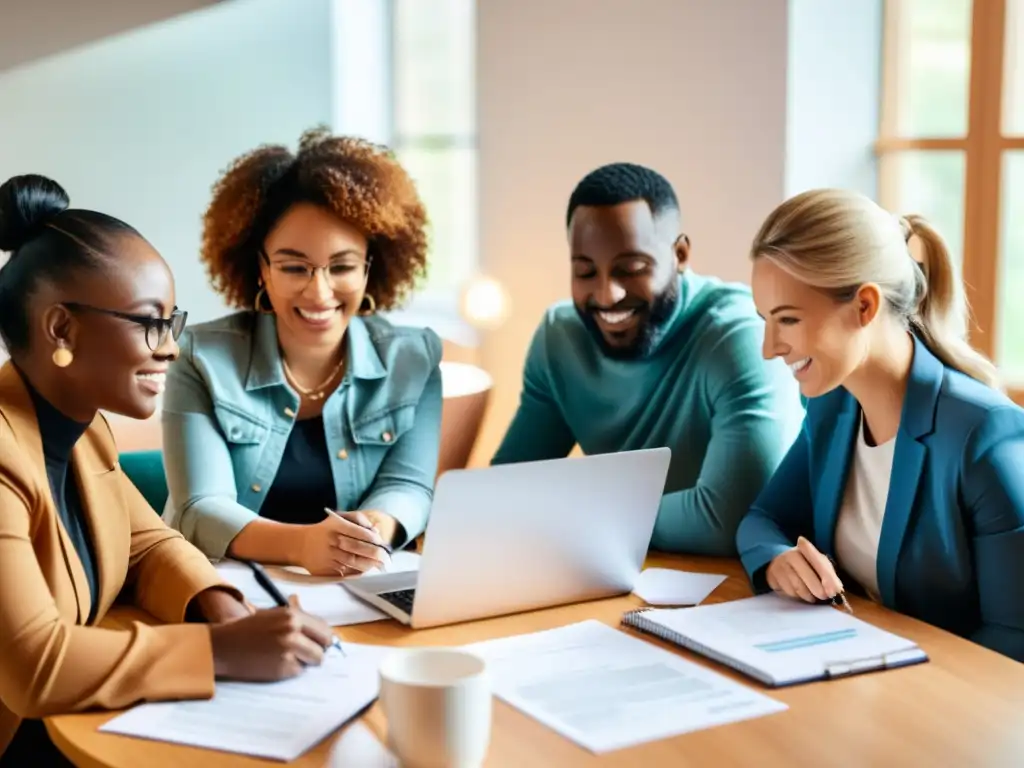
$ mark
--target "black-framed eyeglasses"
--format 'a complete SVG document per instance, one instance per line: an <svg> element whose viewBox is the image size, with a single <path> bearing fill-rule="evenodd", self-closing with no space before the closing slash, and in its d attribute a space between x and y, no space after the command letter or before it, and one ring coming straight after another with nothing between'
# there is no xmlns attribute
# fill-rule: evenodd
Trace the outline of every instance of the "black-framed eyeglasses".
<svg viewBox="0 0 1024 768"><path fill-rule="evenodd" d="M153 352L159 349L166 343L169 333L177 342L186 325L188 312L175 307L169 318L162 318L128 313L75 302L65 302L64 306L74 311L89 311L107 315L131 322L142 326L145 330L146 343Z"/></svg>

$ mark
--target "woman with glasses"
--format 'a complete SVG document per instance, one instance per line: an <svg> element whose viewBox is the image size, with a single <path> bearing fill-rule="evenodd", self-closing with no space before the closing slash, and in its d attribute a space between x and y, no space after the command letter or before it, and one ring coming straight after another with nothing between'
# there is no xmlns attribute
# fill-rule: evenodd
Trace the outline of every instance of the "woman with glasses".
<svg viewBox="0 0 1024 768"><path fill-rule="evenodd" d="M164 447L170 494L166 519L212 559L227 557L301 566L315 575L353 575L387 563L386 550L410 543L425 527L437 464L441 414L440 339L430 330L394 327L374 311L395 306L426 270L425 210L408 175L386 149L358 140L311 130L302 137L296 154L281 146L263 146L237 159L217 183L205 218L202 256L218 292L240 312L189 329L181 339L182 357L171 367L163 410Z"/></svg>
<svg viewBox="0 0 1024 768"><path fill-rule="evenodd" d="M269 681L297 674L303 663L318 663L332 636L328 626L292 607L252 614L235 588L224 585L205 556L162 522L120 468L112 434L101 409L143 420L153 414L187 317L177 308L170 269L150 244L129 225L99 212L68 208L68 197L59 185L43 176L15 176L0 187L0 249L11 255L0 271L0 334L10 358L0 369L0 766L69 765L49 742L41 717L98 708L121 708L143 700L207 698L213 694L215 676ZM98 627L115 600L132 602L156 618L158 624Z"/></svg>

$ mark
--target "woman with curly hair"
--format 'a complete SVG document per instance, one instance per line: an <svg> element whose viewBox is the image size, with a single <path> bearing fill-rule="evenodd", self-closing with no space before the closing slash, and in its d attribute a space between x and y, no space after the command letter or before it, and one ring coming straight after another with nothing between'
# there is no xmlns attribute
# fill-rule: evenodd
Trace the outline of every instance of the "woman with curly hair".
<svg viewBox="0 0 1024 768"><path fill-rule="evenodd" d="M170 495L165 518L212 559L226 557L300 566L317 575L353 575L386 561L386 548L404 546L425 529L437 464L441 414L440 339L430 330L394 327L374 312L395 306L426 270L426 214L411 179L386 149L354 138L334 137L319 129L303 134L296 155L283 146L263 146L238 158L215 185L213 199L205 215L202 257L216 290L241 312L191 328L182 335L180 356L168 376L163 414L164 452Z"/></svg>

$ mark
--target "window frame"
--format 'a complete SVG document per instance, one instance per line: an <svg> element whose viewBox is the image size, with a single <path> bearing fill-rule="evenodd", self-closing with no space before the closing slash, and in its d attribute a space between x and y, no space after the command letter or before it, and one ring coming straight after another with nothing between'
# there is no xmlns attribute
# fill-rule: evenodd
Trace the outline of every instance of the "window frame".
<svg viewBox="0 0 1024 768"><path fill-rule="evenodd" d="M882 100L879 136L875 144L875 156L880 162L886 155L910 151L962 151L965 161L963 242L962 247L962 276L971 312L970 341L977 349L994 360L996 353L999 293L997 287L1001 264L1001 212L1003 155L1010 150L1024 150L1024 136L1003 136L1002 129L1003 90L1007 0L973 0L971 14L970 55L966 134L959 137L899 136L896 129L900 102L898 64L902 0L884 0ZM879 198L884 207L891 208L896 198L896 191L888 187L883 173L879 185ZM1018 403L1024 403L1024 382L1007 382L1010 394Z"/></svg>
<svg viewBox="0 0 1024 768"><path fill-rule="evenodd" d="M387 65L388 113L386 117L388 132L388 145L400 159L404 151L443 152L447 150L470 150L478 161L479 155L479 123L475 120L470 132L444 132L404 133L399 130L397 117L398 109L397 105L402 91L399 84L399 67L396 39L398 35L396 4L404 0L382 0L384 7L385 28L387 32L385 41ZM417 289L407 309L436 314L458 314L460 287L432 285L429 276L425 283ZM479 237L478 232L475 237L476 245L469 274L462 276L462 284L468 283L480 268ZM470 212L473 217L479 218L479 207ZM476 42L474 33L473 48L475 61L476 55ZM474 2L474 17L478 11Z"/></svg>

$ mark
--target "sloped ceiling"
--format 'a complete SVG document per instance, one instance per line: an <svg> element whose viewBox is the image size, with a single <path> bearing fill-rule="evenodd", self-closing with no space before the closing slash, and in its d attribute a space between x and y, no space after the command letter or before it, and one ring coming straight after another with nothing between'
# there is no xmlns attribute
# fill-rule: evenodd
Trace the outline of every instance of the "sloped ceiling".
<svg viewBox="0 0 1024 768"><path fill-rule="evenodd" d="M221 0L0 0L0 72L106 37L215 4Z"/></svg>

